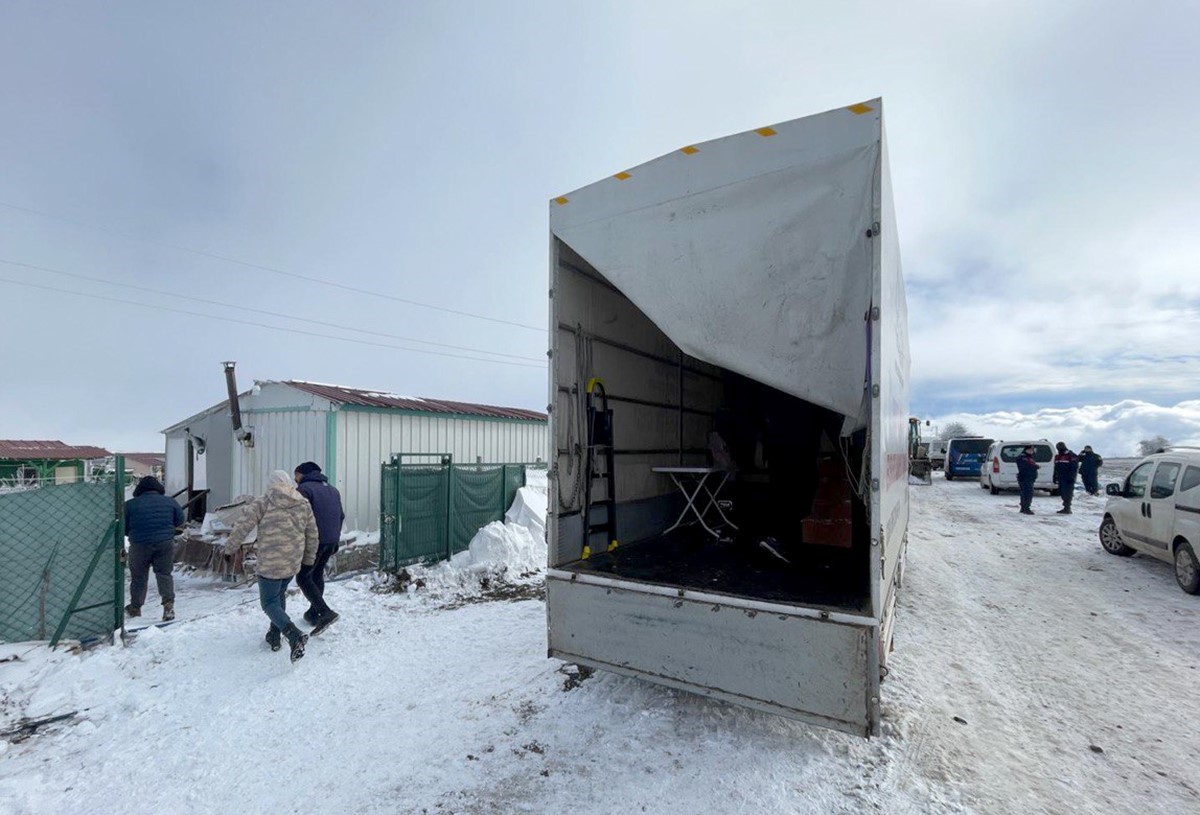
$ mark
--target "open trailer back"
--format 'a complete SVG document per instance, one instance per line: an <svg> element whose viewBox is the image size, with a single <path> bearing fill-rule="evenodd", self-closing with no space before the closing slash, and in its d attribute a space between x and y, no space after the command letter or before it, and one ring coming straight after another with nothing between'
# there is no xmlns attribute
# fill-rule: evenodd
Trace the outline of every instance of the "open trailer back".
<svg viewBox="0 0 1200 815"><path fill-rule="evenodd" d="M551 437L555 446L549 512L548 641L551 656L858 734L878 733L880 698L907 538L909 356L905 301L880 101L875 100L682 148L551 201Z"/></svg>

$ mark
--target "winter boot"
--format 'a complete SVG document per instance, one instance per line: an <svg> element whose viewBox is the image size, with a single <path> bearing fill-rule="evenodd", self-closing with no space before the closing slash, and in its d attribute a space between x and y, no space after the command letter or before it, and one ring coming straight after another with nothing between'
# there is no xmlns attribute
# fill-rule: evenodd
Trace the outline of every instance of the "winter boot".
<svg viewBox="0 0 1200 815"><path fill-rule="evenodd" d="M163 613L162 620L165 622L173 621L175 618L174 606L173 601L165 601L163 604Z"/></svg>
<svg viewBox="0 0 1200 815"><path fill-rule="evenodd" d="M310 607L303 615L303 619L311 626L315 626L318 624L319 614L314 608Z"/></svg>
<svg viewBox="0 0 1200 815"><path fill-rule="evenodd" d="M317 636L332 624L339 619L339 615L336 611L328 610L323 614L318 615L314 627L310 633L310 636Z"/></svg>
<svg viewBox="0 0 1200 815"><path fill-rule="evenodd" d="M1068 515L1072 514L1072 510L1068 507L1059 510L1056 514L1061 514Z"/></svg>
<svg viewBox="0 0 1200 815"><path fill-rule="evenodd" d="M308 635L303 634L298 630L294 624L289 624L281 633L288 640L290 647L290 658L293 663L297 661L303 657L305 652L305 646L309 638Z"/></svg>
<svg viewBox="0 0 1200 815"><path fill-rule="evenodd" d="M1032 510L1027 508L1024 508L1020 510L1021 514L1024 514L1031 515L1035 514Z"/></svg>
<svg viewBox="0 0 1200 815"><path fill-rule="evenodd" d="M269 645L273 652L279 651L282 647L281 642L281 632L272 622L265 636L265 640Z"/></svg>
<svg viewBox="0 0 1200 815"><path fill-rule="evenodd" d="M135 606L131 604L125 605L125 613L127 617L133 618L141 616L140 607Z"/></svg>

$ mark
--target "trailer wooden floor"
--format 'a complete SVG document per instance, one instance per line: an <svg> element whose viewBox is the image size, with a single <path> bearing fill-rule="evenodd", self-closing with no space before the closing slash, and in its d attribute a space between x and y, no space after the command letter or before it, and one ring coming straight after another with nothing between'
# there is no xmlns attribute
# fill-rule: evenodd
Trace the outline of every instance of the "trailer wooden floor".
<svg viewBox="0 0 1200 815"><path fill-rule="evenodd" d="M838 611L866 614L870 613L869 566L862 552L813 546L785 547L781 549L792 563L784 563L759 546L757 539L744 537L725 543L718 542L698 528L682 528L671 533L621 546L612 553L602 553L566 564L562 568L572 571L610 575L626 580L726 594L771 602L792 603Z"/></svg>

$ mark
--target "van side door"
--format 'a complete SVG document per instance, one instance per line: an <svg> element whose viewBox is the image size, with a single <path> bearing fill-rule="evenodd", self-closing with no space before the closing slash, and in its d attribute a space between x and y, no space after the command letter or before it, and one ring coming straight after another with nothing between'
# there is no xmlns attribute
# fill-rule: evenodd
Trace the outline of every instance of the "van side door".
<svg viewBox="0 0 1200 815"><path fill-rule="evenodd" d="M1152 478L1146 500L1145 513L1149 522L1147 528L1147 543L1153 550L1153 554L1160 558L1170 560L1172 556L1171 545L1174 538L1175 519L1176 487L1182 466L1179 462L1159 461Z"/></svg>
<svg viewBox="0 0 1200 815"><path fill-rule="evenodd" d="M1122 487L1121 500L1111 502L1108 508L1109 513L1113 518L1124 542L1131 547L1143 551L1153 548L1144 542L1149 532L1149 520L1145 513L1147 487L1156 462L1149 461L1141 464L1128 475Z"/></svg>
<svg viewBox="0 0 1200 815"><path fill-rule="evenodd" d="M1180 535L1192 543L1194 549L1200 542L1200 466L1187 465L1180 480L1175 497L1176 525L1175 535Z"/></svg>

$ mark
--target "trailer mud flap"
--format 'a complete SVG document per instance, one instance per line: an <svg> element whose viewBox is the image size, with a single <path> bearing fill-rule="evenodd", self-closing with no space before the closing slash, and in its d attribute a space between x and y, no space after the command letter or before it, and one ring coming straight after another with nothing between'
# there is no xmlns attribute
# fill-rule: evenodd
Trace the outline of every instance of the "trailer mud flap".
<svg viewBox="0 0 1200 815"><path fill-rule="evenodd" d="M660 591L611 586L550 576L547 582L550 656L627 675L846 732L868 736L878 708L877 685L870 677L873 620L862 618L862 624L825 619L764 604L770 611L751 608L753 602L730 597L727 603L676 596Z"/></svg>

